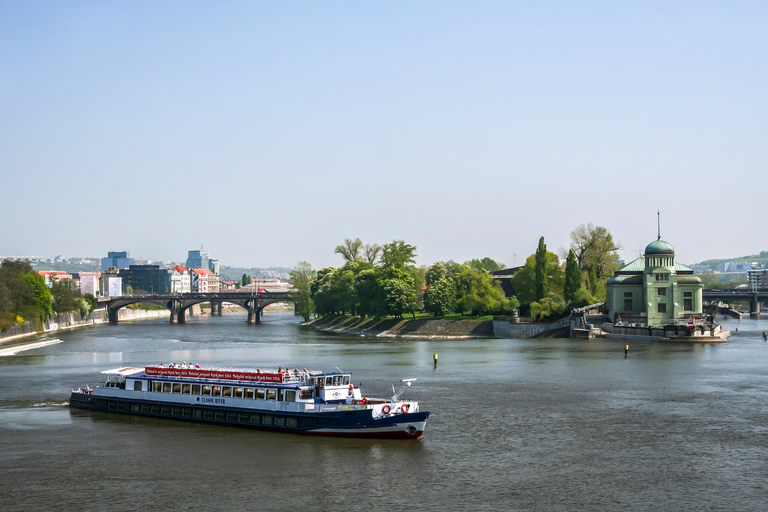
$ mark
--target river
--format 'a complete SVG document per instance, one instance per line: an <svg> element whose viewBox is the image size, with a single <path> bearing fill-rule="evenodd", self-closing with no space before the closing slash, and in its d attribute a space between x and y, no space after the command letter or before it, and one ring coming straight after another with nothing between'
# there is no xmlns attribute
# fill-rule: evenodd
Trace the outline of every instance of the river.
<svg viewBox="0 0 768 512"><path fill-rule="evenodd" d="M322 333L301 327L291 313L266 313L262 325L247 326L244 314L192 317L183 325L151 320L61 332L28 340L33 343L56 337L63 341L0 358L0 509L7 511L46 510L188 510L192 511L275 510L765 510L768 498L768 346L759 332L768 329L768 320L723 320L724 328L740 330L728 343L715 345L632 343L626 360L623 340L383 340ZM174 361L241 366L282 366L349 370L368 396L388 396L401 378L418 378L406 395L432 413L423 437L414 441L366 440L316 437L72 410L66 406L71 389L99 382L102 369ZM439 368L433 369L433 353L439 353Z"/></svg>

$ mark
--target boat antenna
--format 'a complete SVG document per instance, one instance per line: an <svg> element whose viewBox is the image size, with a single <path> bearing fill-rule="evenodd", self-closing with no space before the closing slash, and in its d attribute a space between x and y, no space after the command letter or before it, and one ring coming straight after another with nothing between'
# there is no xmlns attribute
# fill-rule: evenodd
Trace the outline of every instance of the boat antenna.
<svg viewBox="0 0 768 512"><path fill-rule="evenodd" d="M335 367L335 369L337 369L340 373L344 373L343 370L339 369L341 368Z"/></svg>

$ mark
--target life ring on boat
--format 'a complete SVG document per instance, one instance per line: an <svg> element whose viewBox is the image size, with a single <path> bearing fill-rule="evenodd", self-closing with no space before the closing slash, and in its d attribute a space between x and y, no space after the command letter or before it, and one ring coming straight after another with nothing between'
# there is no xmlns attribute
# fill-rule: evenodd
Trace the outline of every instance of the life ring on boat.
<svg viewBox="0 0 768 512"><path fill-rule="evenodd" d="M384 405L382 409L382 412L385 414L389 414L391 410L391 407L388 405Z"/></svg>
<svg viewBox="0 0 768 512"><path fill-rule="evenodd" d="M408 412L409 408L409 404L404 404L401 406L401 410L404 414Z"/></svg>
<svg viewBox="0 0 768 512"><path fill-rule="evenodd" d="M354 386L351 384L350 383L348 390L348 395L352 395L353 394Z"/></svg>

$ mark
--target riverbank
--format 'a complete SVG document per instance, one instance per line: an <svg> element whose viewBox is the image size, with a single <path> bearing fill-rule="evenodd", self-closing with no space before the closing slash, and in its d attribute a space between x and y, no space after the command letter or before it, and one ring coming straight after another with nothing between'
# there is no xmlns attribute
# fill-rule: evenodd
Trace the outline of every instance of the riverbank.
<svg viewBox="0 0 768 512"><path fill-rule="evenodd" d="M494 337L493 321L455 320L406 319L376 319L337 315L316 319L305 324L324 332L348 334L363 336L388 338L457 339L490 338Z"/></svg>
<svg viewBox="0 0 768 512"><path fill-rule="evenodd" d="M91 313L82 319L78 312L68 312L56 314L44 322L42 331L37 331L32 322L26 322L22 325L16 325L6 331L0 332L0 344L33 336L63 330L73 329L109 323L108 315L106 310L100 309ZM167 310L148 310L123 308L118 311L118 321L130 321L146 319L169 318L171 312Z"/></svg>

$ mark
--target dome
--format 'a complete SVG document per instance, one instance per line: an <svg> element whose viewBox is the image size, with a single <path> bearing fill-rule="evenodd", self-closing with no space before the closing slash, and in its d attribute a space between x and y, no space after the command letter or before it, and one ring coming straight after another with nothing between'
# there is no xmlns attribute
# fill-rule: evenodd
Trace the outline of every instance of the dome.
<svg viewBox="0 0 768 512"><path fill-rule="evenodd" d="M674 250L673 246L669 243L665 241L659 239L650 243L645 250L645 255L674 255Z"/></svg>

